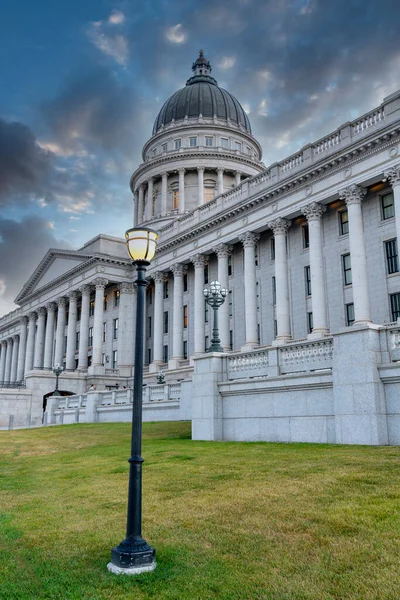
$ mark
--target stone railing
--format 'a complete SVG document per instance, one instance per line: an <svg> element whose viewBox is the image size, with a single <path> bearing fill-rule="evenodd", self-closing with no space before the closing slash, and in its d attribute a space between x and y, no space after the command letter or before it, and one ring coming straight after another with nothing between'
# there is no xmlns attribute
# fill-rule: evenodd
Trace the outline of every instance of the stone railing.
<svg viewBox="0 0 400 600"><path fill-rule="evenodd" d="M302 153L298 153L279 163L279 169L281 173L285 173L290 170L303 164L303 155Z"/></svg>
<svg viewBox="0 0 400 600"><path fill-rule="evenodd" d="M235 379L251 377L258 377L267 375L268 371L268 359L269 349L264 349L239 354L232 356L228 356L228 379Z"/></svg>
<svg viewBox="0 0 400 600"><path fill-rule="evenodd" d="M313 150L316 155L320 154L340 144L341 140L340 130L337 130L328 136L320 140L313 144Z"/></svg>
<svg viewBox="0 0 400 600"><path fill-rule="evenodd" d="M374 126L384 120L385 118L384 106L382 106L369 113L363 116L357 120L352 122L352 130L354 134L358 134Z"/></svg>

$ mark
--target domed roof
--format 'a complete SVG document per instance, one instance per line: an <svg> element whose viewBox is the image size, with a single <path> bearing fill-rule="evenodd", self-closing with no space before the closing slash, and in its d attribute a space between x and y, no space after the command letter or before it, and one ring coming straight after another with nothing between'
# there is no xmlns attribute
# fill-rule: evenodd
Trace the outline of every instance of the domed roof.
<svg viewBox="0 0 400 600"><path fill-rule="evenodd" d="M186 82L186 87L173 94L165 103L161 109L155 121L153 129L153 135L162 127L174 121L182 120L186 117L191 118L201 117L210 118L216 117L230 121L244 127L247 132L251 133L251 128L249 120L244 110L236 98L231 94L218 86L217 81L209 74L212 70L209 62L205 58L201 49L198 59L193 63L192 68L194 75Z"/></svg>

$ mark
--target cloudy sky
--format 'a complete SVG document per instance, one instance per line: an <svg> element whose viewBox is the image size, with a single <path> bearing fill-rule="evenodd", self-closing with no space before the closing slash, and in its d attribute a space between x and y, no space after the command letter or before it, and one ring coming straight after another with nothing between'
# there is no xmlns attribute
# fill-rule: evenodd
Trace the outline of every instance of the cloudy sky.
<svg viewBox="0 0 400 600"><path fill-rule="evenodd" d="M256 137L262 143L266 165L280 159L381 103L384 97L400 88L400 9L396 0L99 0L2 0L1 5L0 42L0 315L15 308L13 299L49 247L78 247L99 232L121 237L132 222L132 202L128 178L141 161L140 149L149 136L156 116L164 101L187 81L199 49L203 47L218 83L236 96L247 111Z"/></svg>

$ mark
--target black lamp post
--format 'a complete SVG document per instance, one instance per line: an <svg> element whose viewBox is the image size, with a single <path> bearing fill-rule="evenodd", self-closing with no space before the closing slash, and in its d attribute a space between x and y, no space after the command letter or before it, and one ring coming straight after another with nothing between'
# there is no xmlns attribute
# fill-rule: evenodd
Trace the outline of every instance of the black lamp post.
<svg viewBox="0 0 400 600"><path fill-rule="evenodd" d="M52 395L55 396L61 396L61 395L58 388L59 384L59 377L60 375L63 371L64 370L62 366L58 363L53 367L53 373L55 374L56 378L56 386L54 391Z"/></svg>
<svg viewBox="0 0 400 600"><path fill-rule="evenodd" d="M220 343L218 325L218 309L224 302L227 295L227 290L217 281L213 281L208 288L204 289L203 293L205 297L207 304L212 307L214 312L213 327L213 333L210 347L206 349L206 352L223 352L223 349Z"/></svg>
<svg viewBox="0 0 400 600"><path fill-rule="evenodd" d="M148 545L141 535L142 515L142 466L143 460L141 456L142 436L142 400L143 378L143 330L145 291L147 283L145 277L146 268L149 264L155 253L158 234L151 229L143 228L132 228L127 231L125 235L129 253L137 270L137 298L136 321L135 356L132 417L131 456L128 460L130 466L129 477L126 538L111 551L111 561L107 566L109 571L116 574L126 574L131 575L154 570L156 566L155 549Z"/></svg>

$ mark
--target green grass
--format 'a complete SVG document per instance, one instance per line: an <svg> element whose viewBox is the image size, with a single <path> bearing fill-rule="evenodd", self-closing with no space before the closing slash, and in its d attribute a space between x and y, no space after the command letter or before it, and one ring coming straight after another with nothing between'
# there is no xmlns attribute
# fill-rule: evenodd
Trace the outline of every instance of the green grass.
<svg viewBox="0 0 400 600"><path fill-rule="evenodd" d="M112 547L124 538L125 528L130 425L126 424L73 425L0 433L0 600L50 599L73 600L168 600L361 600L400 599L400 449L396 447L360 447L301 444L191 442L188 423L144 423L143 535L156 548L158 566L154 572L132 577L110 575L106 569Z"/></svg>

